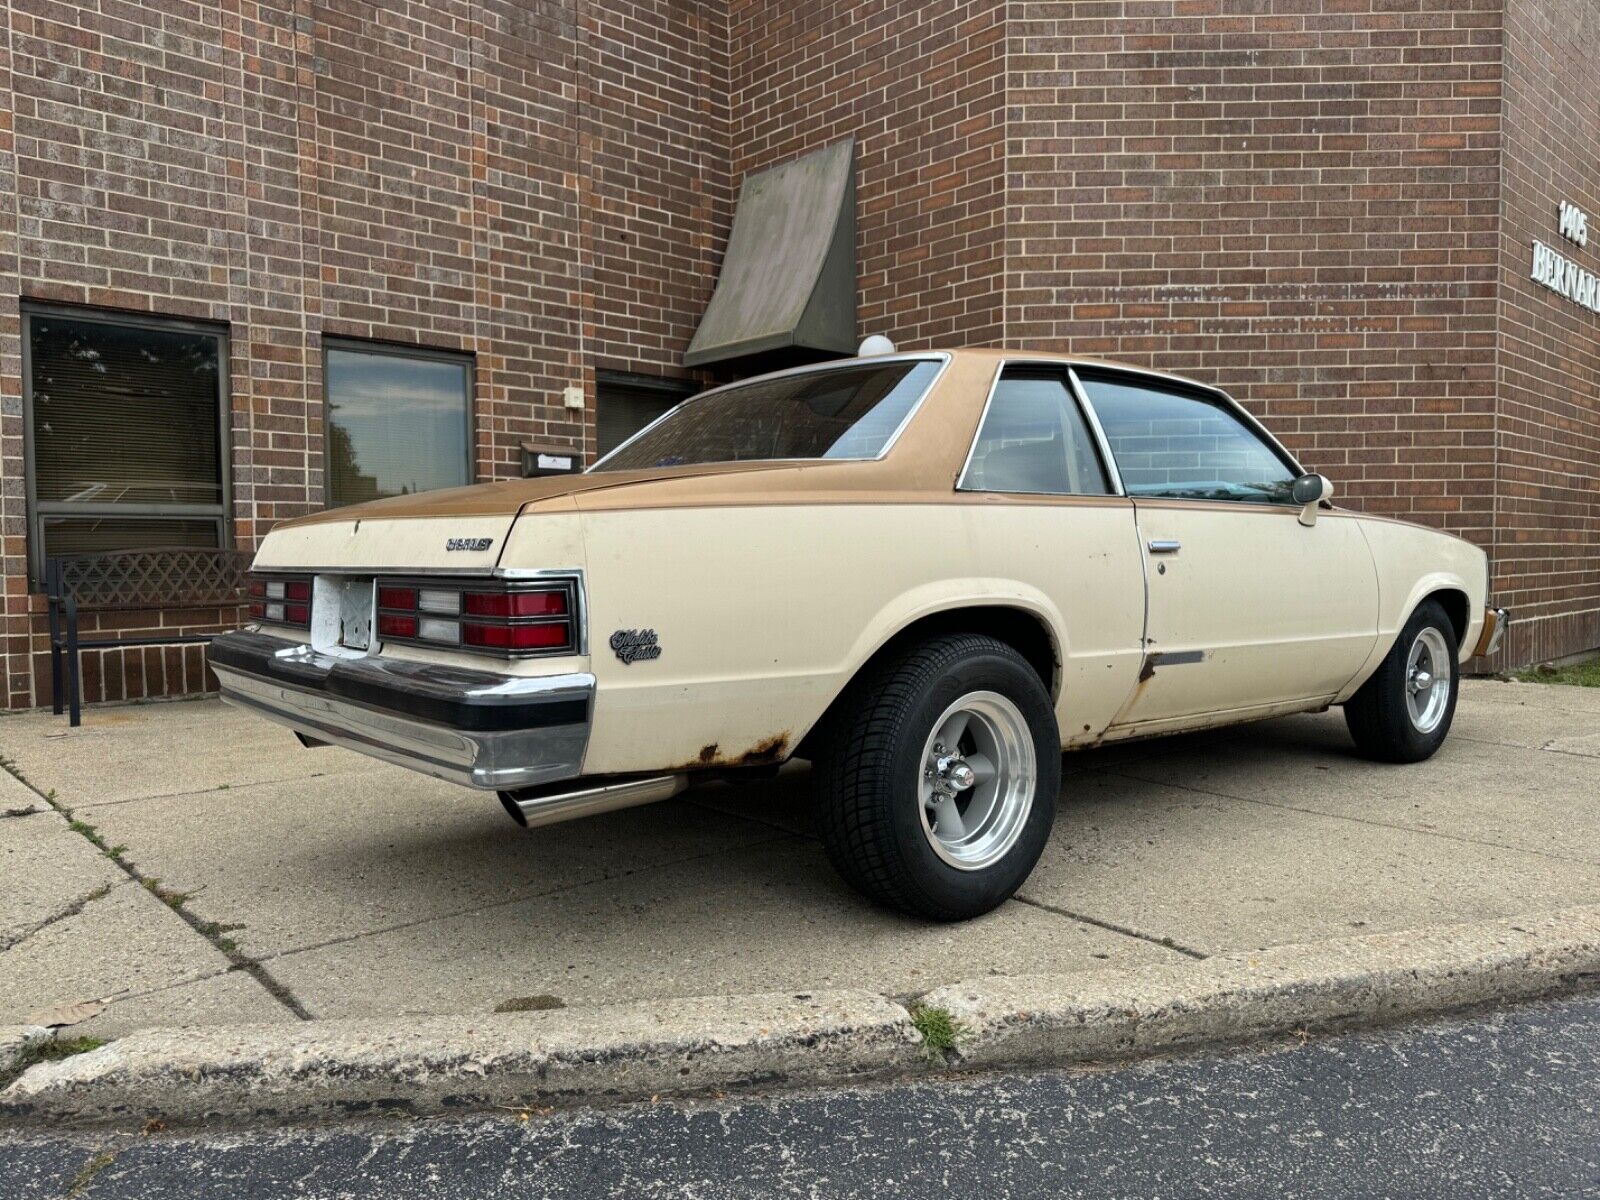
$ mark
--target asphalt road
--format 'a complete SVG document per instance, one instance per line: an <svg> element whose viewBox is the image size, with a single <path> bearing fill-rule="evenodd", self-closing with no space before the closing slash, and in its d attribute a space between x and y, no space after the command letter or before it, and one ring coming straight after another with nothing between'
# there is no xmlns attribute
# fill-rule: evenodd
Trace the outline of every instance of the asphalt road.
<svg viewBox="0 0 1600 1200"><path fill-rule="evenodd" d="M1095 1070L1052 1071L724 1101L635 1106L613 1110L192 1137L0 1136L0 1197L10 1198L324 1198L749 1197L1203 1197L1600 1197L1600 999L1590 996L1424 1026Z"/></svg>

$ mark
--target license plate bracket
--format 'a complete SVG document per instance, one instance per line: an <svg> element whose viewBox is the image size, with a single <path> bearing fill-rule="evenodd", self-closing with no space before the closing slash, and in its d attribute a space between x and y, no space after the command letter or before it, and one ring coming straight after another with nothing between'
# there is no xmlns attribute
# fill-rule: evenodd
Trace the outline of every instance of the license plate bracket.
<svg viewBox="0 0 1600 1200"><path fill-rule="evenodd" d="M311 631L313 648L320 652L338 656L358 656L367 654L371 646L374 619L375 587L374 578L319 574L314 580Z"/></svg>

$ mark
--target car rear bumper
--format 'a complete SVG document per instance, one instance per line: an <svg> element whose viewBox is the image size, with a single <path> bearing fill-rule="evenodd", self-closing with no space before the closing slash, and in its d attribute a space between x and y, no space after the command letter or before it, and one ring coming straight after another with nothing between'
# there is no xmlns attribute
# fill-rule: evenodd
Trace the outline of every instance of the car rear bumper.
<svg viewBox="0 0 1600 1200"><path fill-rule="evenodd" d="M1473 652L1473 656L1486 656L1494 654L1502 643L1506 630L1511 622L1510 610L1502 609L1486 609L1483 627L1477 644Z"/></svg>
<svg viewBox="0 0 1600 1200"><path fill-rule="evenodd" d="M576 777L581 771L593 711L594 677L585 673L523 677L373 656L344 658L323 654L300 642L247 629L217 637L211 644L210 664L220 680L222 699L293 729L312 740L335 744L467 786L491 790L522 788Z"/></svg>

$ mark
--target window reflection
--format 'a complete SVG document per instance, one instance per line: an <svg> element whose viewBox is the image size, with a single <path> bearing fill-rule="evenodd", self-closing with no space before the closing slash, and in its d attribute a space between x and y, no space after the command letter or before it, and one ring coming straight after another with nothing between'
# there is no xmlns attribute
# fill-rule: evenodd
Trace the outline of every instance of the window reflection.
<svg viewBox="0 0 1600 1200"><path fill-rule="evenodd" d="M401 353L329 346L325 364L328 401L327 460L329 503L335 506L465 484L469 480L469 360L436 356L420 357Z"/></svg>

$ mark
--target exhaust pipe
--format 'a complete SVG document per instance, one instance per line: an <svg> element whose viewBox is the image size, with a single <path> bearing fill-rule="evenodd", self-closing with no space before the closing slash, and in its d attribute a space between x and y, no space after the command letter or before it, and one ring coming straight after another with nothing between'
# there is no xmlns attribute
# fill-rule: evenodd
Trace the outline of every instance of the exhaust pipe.
<svg viewBox="0 0 1600 1200"><path fill-rule="evenodd" d="M525 828L536 828L577 818L651 803L671 798L686 789L688 781L685 775L665 775L616 781L575 790L524 789L497 792L501 802L512 819Z"/></svg>

